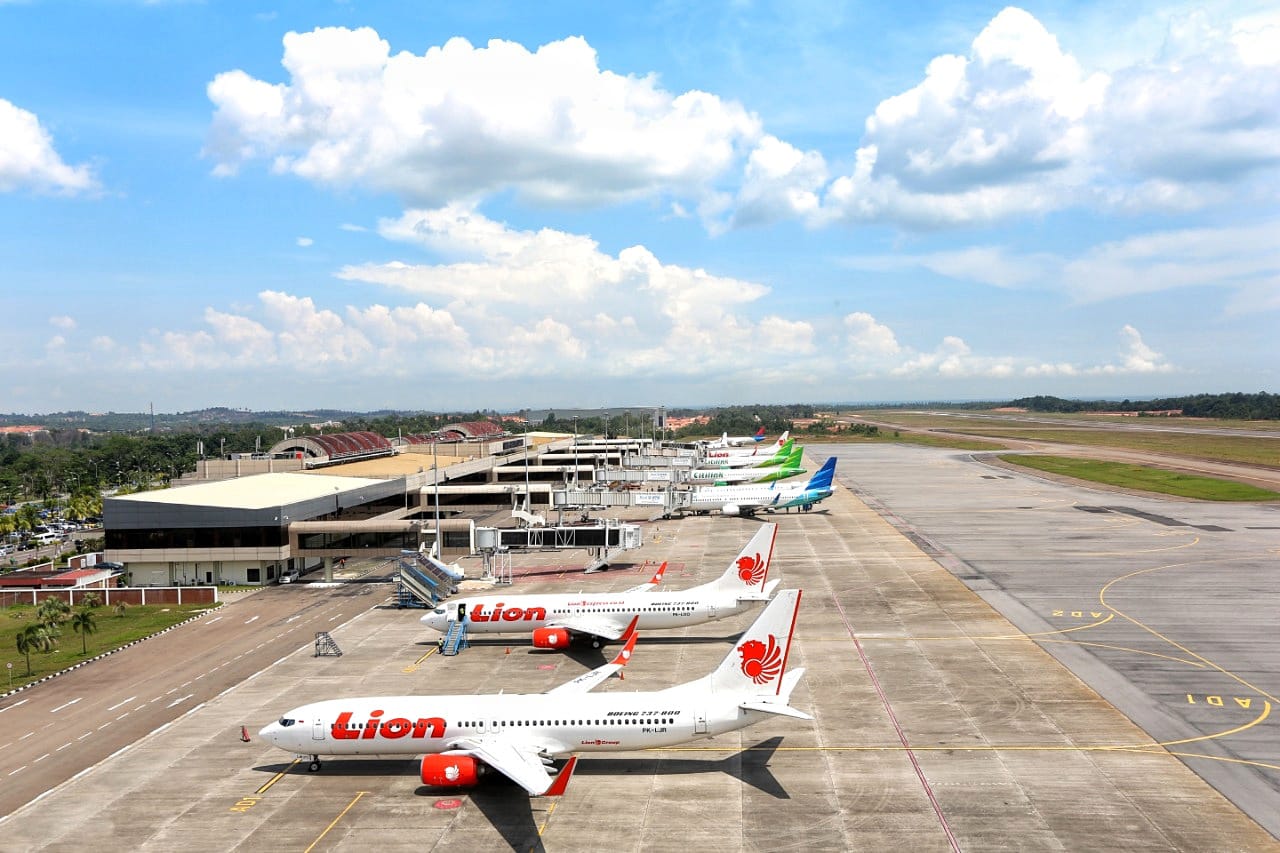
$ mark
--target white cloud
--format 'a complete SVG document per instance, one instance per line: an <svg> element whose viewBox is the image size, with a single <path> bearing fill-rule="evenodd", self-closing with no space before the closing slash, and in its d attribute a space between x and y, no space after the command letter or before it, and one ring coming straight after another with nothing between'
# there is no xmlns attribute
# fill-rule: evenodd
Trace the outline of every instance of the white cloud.
<svg viewBox="0 0 1280 853"><path fill-rule="evenodd" d="M1163 53L1107 72L1088 72L1034 16L1011 6L998 13L973 42L968 56L943 55L931 61L921 84L881 102L866 124L853 169L827 186L821 212L809 221L894 222L920 228L989 222L1021 214L1042 214L1078 205L1124 212L1190 210L1235 199L1239 192L1274 195L1274 179L1254 187L1240 179L1280 163L1280 31L1274 16L1249 17L1215 27L1202 12L1171 20Z"/></svg>
<svg viewBox="0 0 1280 853"><path fill-rule="evenodd" d="M303 236L296 239L296 245L300 247L309 247L314 244L314 240L311 238Z"/></svg>
<svg viewBox="0 0 1280 853"><path fill-rule="evenodd" d="M98 187L97 181L88 165L68 166L54 149L51 135L40 123L35 114L0 97L0 192L28 189L70 194L93 191Z"/></svg>
<svg viewBox="0 0 1280 853"><path fill-rule="evenodd" d="M695 195L736 165L760 134L759 121L737 104L697 90L675 95L660 88L655 77L624 76L600 69L594 49L580 36L549 43L531 52L520 44L496 39L479 48L458 37L421 55L396 53L373 29L324 28L285 35L283 63L290 80L274 85L237 70L219 73L207 88L216 109L206 148L218 174L231 175L247 160L270 160L273 170L339 186L362 185L398 193L413 202L435 205L511 189L539 203L588 204L616 202L663 192Z"/></svg>
<svg viewBox="0 0 1280 853"><path fill-rule="evenodd" d="M1031 288L1060 291L1081 304L1194 287L1211 287L1232 291L1226 314L1280 308L1280 220L1270 219L1242 226L1206 227L1151 232L1082 248L1074 257L1044 252L1024 254L999 246L975 246L953 251L856 256L841 261L848 268L871 272L899 272L922 268L945 278L1004 288Z"/></svg>
<svg viewBox="0 0 1280 853"><path fill-rule="evenodd" d="M872 315L864 312L854 312L844 317L843 322L846 332L846 340L849 350L856 356L862 358L878 359L898 355L901 349L893 330L877 321Z"/></svg>
<svg viewBox="0 0 1280 853"><path fill-rule="evenodd" d="M75 329L77 325L76 321L71 317L64 315L57 315L49 318L50 324L59 329L66 331L71 331Z"/></svg>

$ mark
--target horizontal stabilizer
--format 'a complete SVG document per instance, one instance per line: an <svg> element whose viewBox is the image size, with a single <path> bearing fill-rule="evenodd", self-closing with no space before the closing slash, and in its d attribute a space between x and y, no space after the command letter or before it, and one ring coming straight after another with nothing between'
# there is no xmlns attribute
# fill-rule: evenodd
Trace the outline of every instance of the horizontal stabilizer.
<svg viewBox="0 0 1280 853"><path fill-rule="evenodd" d="M757 592L748 592L739 595L737 599L739 602L760 601L766 601L770 599L777 586L781 583L781 579L775 579L767 582L761 590Z"/></svg>
<svg viewBox="0 0 1280 853"><path fill-rule="evenodd" d="M814 720L813 716L785 704L758 699L753 699L738 703L741 709L792 717L803 720Z"/></svg>

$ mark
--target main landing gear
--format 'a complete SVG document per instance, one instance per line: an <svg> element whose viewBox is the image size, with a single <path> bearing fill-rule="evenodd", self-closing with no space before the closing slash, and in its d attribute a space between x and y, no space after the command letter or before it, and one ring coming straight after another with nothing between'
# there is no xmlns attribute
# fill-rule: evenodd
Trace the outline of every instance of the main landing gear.
<svg viewBox="0 0 1280 853"><path fill-rule="evenodd" d="M312 755L311 760L308 766L308 772L318 772L321 768L321 763L318 755Z"/></svg>

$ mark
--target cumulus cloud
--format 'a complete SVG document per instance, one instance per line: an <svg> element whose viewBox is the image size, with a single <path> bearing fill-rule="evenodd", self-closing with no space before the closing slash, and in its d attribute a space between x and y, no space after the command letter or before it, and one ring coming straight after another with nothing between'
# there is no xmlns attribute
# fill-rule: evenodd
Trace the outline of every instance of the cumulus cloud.
<svg viewBox="0 0 1280 853"><path fill-rule="evenodd" d="M99 186L89 165L71 166L65 163L55 150L51 136L34 113L19 107L0 97L0 193L22 189L69 194L90 192Z"/></svg>
<svg viewBox="0 0 1280 853"><path fill-rule="evenodd" d="M530 51L520 44L496 39L479 48L459 37L419 54L396 52L373 30L335 27L285 35L283 62L289 81L273 84L236 69L218 74L206 89L216 108L206 147L217 174L230 175L250 160L268 160L274 171L338 186L362 185L401 194L412 203L436 205L512 189L534 202L579 205L617 202L663 192L697 193L734 167L760 136L759 121L739 105L698 90L675 94L662 89L654 76L620 75L600 68L595 50L582 38L570 37Z"/></svg>
<svg viewBox="0 0 1280 853"><path fill-rule="evenodd" d="M50 324L59 329L66 331L70 331L75 329L77 325L76 321L71 317L64 315L57 315L49 318Z"/></svg>
<svg viewBox="0 0 1280 853"><path fill-rule="evenodd" d="M867 121L851 170L826 186L820 212L809 217L811 222L893 222L919 228L990 222L1021 214L1042 214L1078 205L1121 211L1192 209L1227 199L1245 175L1280 163L1280 29L1272 18L1244 19L1216 28L1202 12L1173 19L1162 55L1106 73L1086 70L1034 16L1012 6L998 13L974 40L968 56L946 55L933 59L919 85L882 101Z"/></svg>
<svg viewBox="0 0 1280 853"><path fill-rule="evenodd" d="M296 245L300 247L309 247L313 245L314 241L313 239L308 237L303 236L296 239Z"/></svg>

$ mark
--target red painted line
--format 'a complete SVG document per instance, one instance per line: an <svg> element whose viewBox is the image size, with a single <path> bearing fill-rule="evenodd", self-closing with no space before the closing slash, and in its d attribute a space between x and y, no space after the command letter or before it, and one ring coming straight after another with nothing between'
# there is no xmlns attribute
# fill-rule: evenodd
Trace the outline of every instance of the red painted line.
<svg viewBox="0 0 1280 853"><path fill-rule="evenodd" d="M860 643L857 638L839 601L833 597L833 602L877 693L905 751L918 777L953 851L961 853L961 848L941 809L940 805L911 747L884 691Z"/></svg>

